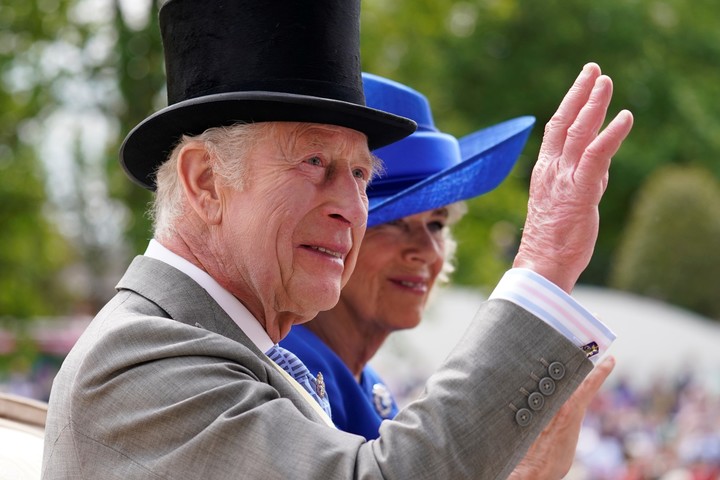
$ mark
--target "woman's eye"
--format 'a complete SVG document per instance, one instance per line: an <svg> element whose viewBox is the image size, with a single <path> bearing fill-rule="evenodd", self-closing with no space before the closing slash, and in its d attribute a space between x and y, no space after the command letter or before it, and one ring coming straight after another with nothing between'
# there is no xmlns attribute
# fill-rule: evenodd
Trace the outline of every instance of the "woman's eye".
<svg viewBox="0 0 720 480"><path fill-rule="evenodd" d="M385 225L396 227L401 227L403 226L403 222L402 219L398 219L396 220L392 220L385 223Z"/></svg>
<svg viewBox="0 0 720 480"><path fill-rule="evenodd" d="M444 222L438 221L435 221L428 223L428 227L429 231L433 232L437 232L442 231L445 226Z"/></svg>
<svg viewBox="0 0 720 480"><path fill-rule="evenodd" d="M308 158L307 163L308 163L315 166L322 166L322 161L319 157L315 156Z"/></svg>

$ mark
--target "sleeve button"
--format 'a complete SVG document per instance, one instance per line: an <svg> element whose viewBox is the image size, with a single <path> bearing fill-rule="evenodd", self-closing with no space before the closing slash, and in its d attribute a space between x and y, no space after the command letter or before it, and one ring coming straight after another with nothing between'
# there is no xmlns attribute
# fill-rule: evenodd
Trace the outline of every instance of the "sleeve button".
<svg viewBox="0 0 720 480"><path fill-rule="evenodd" d="M538 384L540 391L543 395L548 396L552 395L555 391L555 387L556 387L555 383L551 378L547 377L543 377Z"/></svg>
<svg viewBox="0 0 720 480"><path fill-rule="evenodd" d="M523 408L517 411L515 417L517 422L519 426L524 427L530 423L532 419L532 413L529 409Z"/></svg>
<svg viewBox="0 0 720 480"><path fill-rule="evenodd" d="M548 372L551 378L556 381L560 380L564 377L565 373L565 368L563 364L559 362L552 362L548 368Z"/></svg>
<svg viewBox="0 0 720 480"><path fill-rule="evenodd" d="M531 409L535 411L540 411L543 407L545 402L544 397L541 393L537 392L532 392L528 397L528 403Z"/></svg>

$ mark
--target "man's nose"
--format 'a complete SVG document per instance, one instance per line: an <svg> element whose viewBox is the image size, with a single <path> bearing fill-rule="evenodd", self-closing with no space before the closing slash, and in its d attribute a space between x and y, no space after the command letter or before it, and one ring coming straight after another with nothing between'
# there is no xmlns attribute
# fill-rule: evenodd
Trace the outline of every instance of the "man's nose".
<svg viewBox="0 0 720 480"><path fill-rule="evenodd" d="M353 226L361 226L367 224L368 206L363 184L357 180L352 171L337 172L328 179L325 186L329 199L327 203L327 213L330 217L338 219L348 223Z"/></svg>

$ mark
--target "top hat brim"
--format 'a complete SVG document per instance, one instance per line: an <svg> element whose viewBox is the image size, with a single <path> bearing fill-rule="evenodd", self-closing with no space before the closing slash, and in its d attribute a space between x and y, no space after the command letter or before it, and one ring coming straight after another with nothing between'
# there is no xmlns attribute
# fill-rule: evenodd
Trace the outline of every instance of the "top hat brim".
<svg viewBox="0 0 720 480"><path fill-rule="evenodd" d="M493 190L505 179L512 169L524 146L536 119L531 116L523 116L500 123L468 135L459 140L462 162L432 175L390 196L370 198L368 228L408 216L446 206L456 202L476 197Z"/></svg>
<svg viewBox="0 0 720 480"><path fill-rule="evenodd" d="M344 101L304 95L265 91L245 91L214 94L178 102L155 113L136 126L125 139L120 150L121 165L132 180L147 189L155 190L155 174L159 165L164 162L183 135L199 135L210 127L227 126L237 123L250 123L272 121L304 122L335 125L349 128L366 134L370 150L393 143L413 133L417 126L412 120L375 109Z"/></svg>

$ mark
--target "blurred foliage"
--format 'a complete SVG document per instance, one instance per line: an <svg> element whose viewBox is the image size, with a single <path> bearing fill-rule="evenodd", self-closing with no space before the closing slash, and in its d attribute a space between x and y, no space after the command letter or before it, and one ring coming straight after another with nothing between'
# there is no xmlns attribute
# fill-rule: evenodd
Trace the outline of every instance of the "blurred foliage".
<svg viewBox="0 0 720 480"><path fill-rule="evenodd" d="M644 179L658 166L668 163L705 165L714 176L720 174L720 164L715 160L720 147L720 83L715 65L720 57L720 31L717 27L717 3L707 0L689 3L678 0L612 0L590 3L580 0L481 0L465 1L429 0L365 0L362 32L364 69L399 80L425 93L431 101L438 127L458 136L508 118L526 114L536 115L537 123L518 166L503 187L526 195L530 172L538 151L544 127L583 64L594 60L614 79L615 93L609 116L626 107L635 114L634 130L614 159L609 186L601 205L602 224L595 254L581 282L605 285L616 245L626 222L627 206ZM461 261L454 277L456 282L494 284L503 268L497 268L498 252L506 250L486 237L498 221L511 222L517 238L524 222L516 198L496 191L470 203L471 213L458 228ZM510 266L511 256L503 255L504 267ZM503 223L502 231L511 230Z"/></svg>
<svg viewBox="0 0 720 480"><path fill-rule="evenodd" d="M614 263L610 283L614 287L657 298L698 312L711 318L720 319L720 299L715 281L720 270L720 257L714 250L720 242L720 184L706 169L675 166L666 166L654 172L640 191L631 211L628 228L618 250L618 257Z"/></svg>
<svg viewBox="0 0 720 480"><path fill-rule="evenodd" d="M720 174L720 164L714 160L720 148L720 84L715 66L720 55L720 37L714 0L612 0L590 3L580 0L392 0L363 0L362 49L364 69L405 83L425 93L431 102L438 127L458 137L508 118L529 114L538 119L522 157L510 177L495 192L469 202L469 213L457 228L459 265L454 278L458 283L492 285L510 264L524 220L529 174L538 152L544 126L584 63L596 60L616 84L610 116L622 108L631 108L636 118L634 130L614 160L609 186L601 207L602 225L595 254L581 281L605 285L628 215L628 206L646 177L663 164L703 165L713 177ZM91 284L86 290L91 306L102 302L101 293L112 294L112 288L94 278L118 278L116 270L144 248L151 231L144 212L151 195L126 179L116 159L120 142L132 127L165 104L162 52L156 19L158 2L151 0L11 0L0 5L0 134L1 205L23 204L22 215L12 209L14 221L34 226L35 238L1 244L8 257L17 259L13 270L2 268L1 282L16 281L34 270L26 282L33 285L24 295L12 295L24 308L0 306L0 313L35 312L46 300L64 296L56 279L63 264L80 264ZM41 167L54 161L37 144L48 137L46 121L54 111L97 112L107 131L98 159L84 152L80 139L74 145L72 191L86 191L75 199L49 198L46 191L57 184ZM116 225L124 249L111 249L101 236L110 222ZM97 195L107 196L112 216L97 207ZM56 213L75 213L80 220L72 224ZM64 303L52 301L56 313L63 313ZM21 257L22 249L31 250L33 258ZM59 238L50 216L65 235ZM94 86L80 91L77 84ZM11 178L6 171L17 169Z"/></svg>
<svg viewBox="0 0 720 480"><path fill-rule="evenodd" d="M0 172L1 177L0 186L0 257L0 317L28 318L33 316L53 313L67 306L69 301L69 292L64 288L61 276L62 269L73 259L66 241L53 227L44 214L45 197L42 181L38 174L34 156L17 148L12 157L1 159Z"/></svg>
<svg viewBox="0 0 720 480"><path fill-rule="evenodd" d="M68 306L69 296L61 277L62 269L73 260L71 247L46 214L48 206L44 185L45 178L44 171L32 144L42 133L42 119L46 114L51 103L47 74L40 67L44 49L59 36L65 25L65 13L69 2L57 2L52 13L45 11L41 5L31 2L18 2L0 5L0 267L0 317L28 318L37 315L53 313Z"/></svg>
<svg viewBox="0 0 720 480"><path fill-rule="evenodd" d="M117 114L121 136L123 136L155 110L165 105L164 89L165 83L163 53L158 25L155 20L158 14L158 2L149 2L148 21L142 23L138 26L131 25L123 15L118 1L114 0L114 27L117 31L118 39L115 56L119 89L123 100L122 105ZM151 221L145 213L151 198L151 193L129 181L122 169L118 167L118 142L108 150L107 165L112 194L123 201L133 212L125 230L132 252L140 253L145 249L151 236Z"/></svg>

